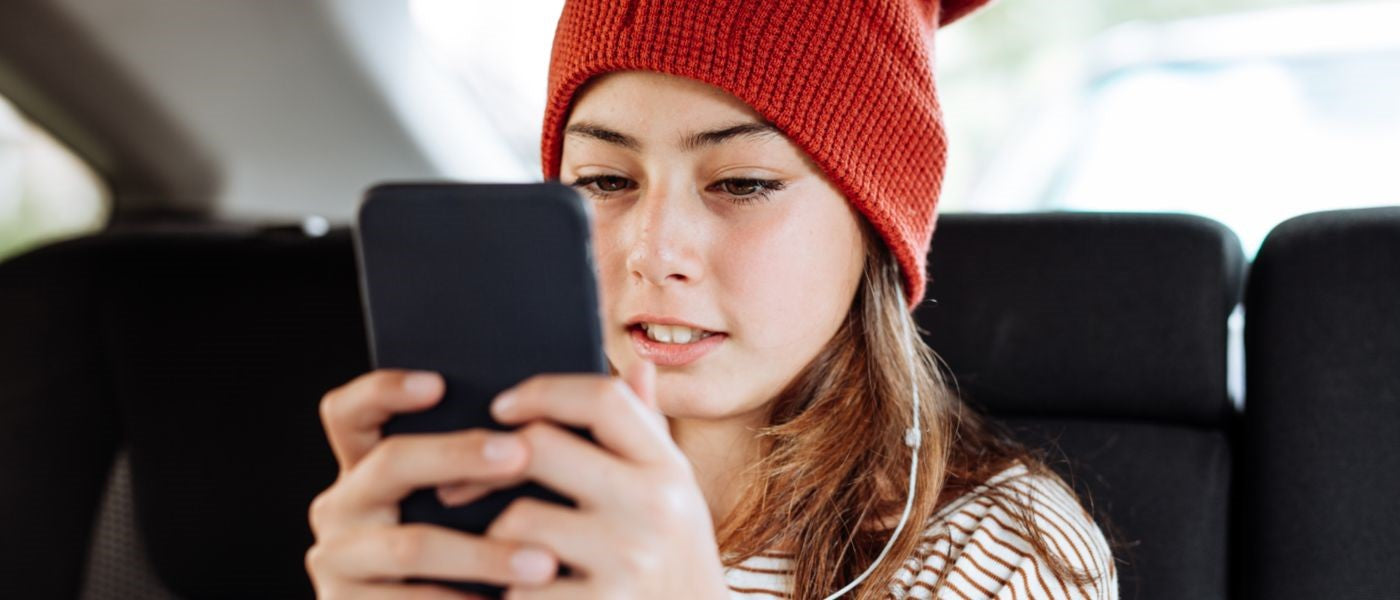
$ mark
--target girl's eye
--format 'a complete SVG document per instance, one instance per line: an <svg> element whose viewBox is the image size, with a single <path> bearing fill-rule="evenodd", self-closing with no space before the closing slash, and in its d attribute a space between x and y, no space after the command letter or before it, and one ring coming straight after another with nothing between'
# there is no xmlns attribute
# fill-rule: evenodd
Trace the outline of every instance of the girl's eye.
<svg viewBox="0 0 1400 600"><path fill-rule="evenodd" d="M625 177L605 175L590 176L580 177L569 185L583 190L593 196L602 197L633 187L633 182Z"/></svg>
<svg viewBox="0 0 1400 600"><path fill-rule="evenodd" d="M749 203L767 199L773 192L784 189L785 185L782 181L751 178L733 178L720 181L712 185L710 189L715 189L730 196L730 201L741 204Z"/></svg>
<svg viewBox="0 0 1400 600"><path fill-rule="evenodd" d="M601 191L610 192L620 191L627 188L629 181L625 178L614 176L603 176L598 178L595 183Z"/></svg>
<svg viewBox="0 0 1400 600"><path fill-rule="evenodd" d="M761 185L757 182L752 180L740 180L732 179L721 182L722 189L727 193L737 196L747 196L755 193L763 189Z"/></svg>
<svg viewBox="0 0 1400 600"><path fill-rule="evenodd" d="M766 199L774 192L786 187L783 181L751 178L731 178L714 183L707 189L725 194L732 203L745 204ZM593 175L578 178L568 185L583 190L590 195L599 198L605 198L617 193L636 187L636 183L627 178L613 175Z"/></svg>

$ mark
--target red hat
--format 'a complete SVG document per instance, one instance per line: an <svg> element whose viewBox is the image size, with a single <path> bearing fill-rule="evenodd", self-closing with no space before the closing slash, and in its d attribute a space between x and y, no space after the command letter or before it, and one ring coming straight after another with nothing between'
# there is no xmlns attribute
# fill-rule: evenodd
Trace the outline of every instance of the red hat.
<svg viewBox="0 0 1400 600"><path fill-rule="evenodd" d="M933 80L930 47L934 30L970 12L988 0L864 0L568 0L558 23L552 54L542 141L542 164L546 179L559 178L563 129L575 94L590 78L613 71L647 70L690 78L721 88L747 103L807 153L880 234L900 264L911 309L923 298L927 257L946 157L946 142Z"/></svg>

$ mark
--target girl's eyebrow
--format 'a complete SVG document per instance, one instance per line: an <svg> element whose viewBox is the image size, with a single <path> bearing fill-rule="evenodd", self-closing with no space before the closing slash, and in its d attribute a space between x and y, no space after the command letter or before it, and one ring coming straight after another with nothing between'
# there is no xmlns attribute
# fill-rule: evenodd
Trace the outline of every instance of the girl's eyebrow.
<svg viewBox="0 0 1400 600"><path fill-rule="evenodd" d="M715 145L737 137L763 137L782 134L775 126L766 122L743 122L717 129L699 132L684 137L681 146L684 151L693 151L705 146ZM577 135L609 143L633 151L641 151L642 143L636 138L595 123L587 122L579 122L567 126L564 131L565 135Z"/></svg>
<svg viewBox="0 0 1400 600"><path fill-rule="evenodd" d="M564 131L565 135L579 135L617 145L630 150L637 151L641 149L641 143L635 138L590 122L580 122L566 126Z"/></svg>
<svg viewBox="0 0 1400 600"><path fill-rule="evenodd" d="M682 148L687 151L692 151L708 145L715 145L736 137L765 137L775 135L781 135L780 131L770 123L762 122L747 122L729 126L719 129L701 132L687 136L682 144Z"/></svg>

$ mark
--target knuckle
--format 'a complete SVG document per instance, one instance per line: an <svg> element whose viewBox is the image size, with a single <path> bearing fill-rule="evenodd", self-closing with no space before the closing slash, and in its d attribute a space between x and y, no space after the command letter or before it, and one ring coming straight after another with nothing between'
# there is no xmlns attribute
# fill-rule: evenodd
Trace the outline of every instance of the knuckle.
<svg viewBox="0 0 1400 600"><path fill-rule="evenodd" d="M512 502L493 522L490 528L492 533L509 538L517 536L527 524L533 521L538 509L538 501L528 497L522 497Z"/></svg>
<svg viewBox="0 0 1400 600"><path fill-rule="evenodd" d="M536 421L528 424L517 430L516 434L530 445L534 446L541 442L546 442L553 436L554 426L542 421Z"/></svg>
<svg viewBox="0 0 1400 600"><path fill-rule="evenodd" d="M362 384L366 395L377 396L382 396L393 392L397 389L402 387L402 381L406 374L398 370L378 369L365 374L362 378Z"/></svg>
<svg viewBox="0 0 1400 600"><path fill-rule="evenodd" d="M648 576L658 569L659 554L639 544L632 543L619 545L614 555L618 569L623 575L624 580L636 581Z"/></svg>
<svg viewBox="0 0 1400 600"><path fill-rule="evenodd" d="M487 468L486 461L484 457L484 446L493 433L484 429L473 429L448 438L443 445L443 450L431 455L448 462L454 472L461 472L465 475L474 475L481 474L483 468Z"/></svg>
<svg viewBox="0 0 1400 600"><path fill-rule="evenodd" d="M319 415L323 424L328 426L333 423L338 422L341 415L344 393L344 387L338 387L327 392L323 395L318 406L319 411Z"/></svg>
<svg viewBox="0 0 1400 600"><path fill-rule="evenodd" d="M433 454L453 465L475 465L481 463L481 453L485 438L482 431L472 430L448 437L443 440L441 451Z"/></svg>
<svg viewBox="0 0 1400 600"><path fill-rule="evenodd" d="M321 419L327 426L352 422L358 403L354 399L364 396L382 396L389 388L392 373L382 370L376 370L360 375L347 383L331 390L324 394L318 407Z"/></svg>
<svg viewBox="0 0 1400 600"><path fill-rule="evenodd" d="M314 535L322 532L333 518L334 508L333 510L334 497L332 493L333 487L323 491L314 497L308 508L308 521Z"/></svg>
<svg viewBox="0 0 1400 600"><path fill-rule="evenodd" d="M384 549L392 564L406 571L418 564L426 550L427 543L425 531L420 528L408 526L401 526L390 530L385 541Z"/></svg>
<svg viewBox="0 0 1400 600"><path fill-rule="evenodd" d="M396 462L396 458L404 453L404 441L392 436L375 444L355 468L360 473L360 477L366 478L370 481L390 483L399 481L394 466Z"/></svg>
<svg viewBox="0 0 1400 600"><path fill-rule="evenodd" d="M321 571L326 561L326 550L324 545L318 543L311 546L304 555L304 566L308 574L312 575L313 577Z"/></svg>

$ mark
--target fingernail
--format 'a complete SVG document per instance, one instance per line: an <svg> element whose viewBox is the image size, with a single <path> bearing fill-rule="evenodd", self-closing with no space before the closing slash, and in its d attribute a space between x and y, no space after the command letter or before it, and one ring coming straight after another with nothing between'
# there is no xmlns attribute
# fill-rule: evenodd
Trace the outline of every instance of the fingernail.
<svg viewBox="0 0 1400 600"><path fill-rule="evenodd" d="M501 434L493 436L484 443L482 450L483 457L492 462L499 462L508 460L518 456L522 449L520 443L514 436L507 434Z"/></svg>
<svg viewBox="0 0 1400 600"><path fill-rule="evenodd" d="M496 398L491 405L491 412L498 418L507 416L514 407L516 400L515 393L508 390Z"/></svg>
<svg viewBox="0 0 1400 600"><path fill-rule="evenodd" d="M403 387L410 393L416 396L426 396L430 395L436 391L438 386L438 376L430 372L415 372L407 375L403 381Z"/></svg>
<svg viewBox="0 0 1400 600"><path fill-rule="evenodd" d="M459 488L455 486L442 485L444 486L438 486L435 491L439 503L446 505L450 505L453 500L454 494Z"/></svg>
<svg viewBox="0 0 1400 600"><path fill-rule="evenodd" d="M542 551L533 549L523 549L514 553L510 560L511 567L518 576L529 581L545 581L555 573L555 566L553 558L548 554Z"/></svg>

